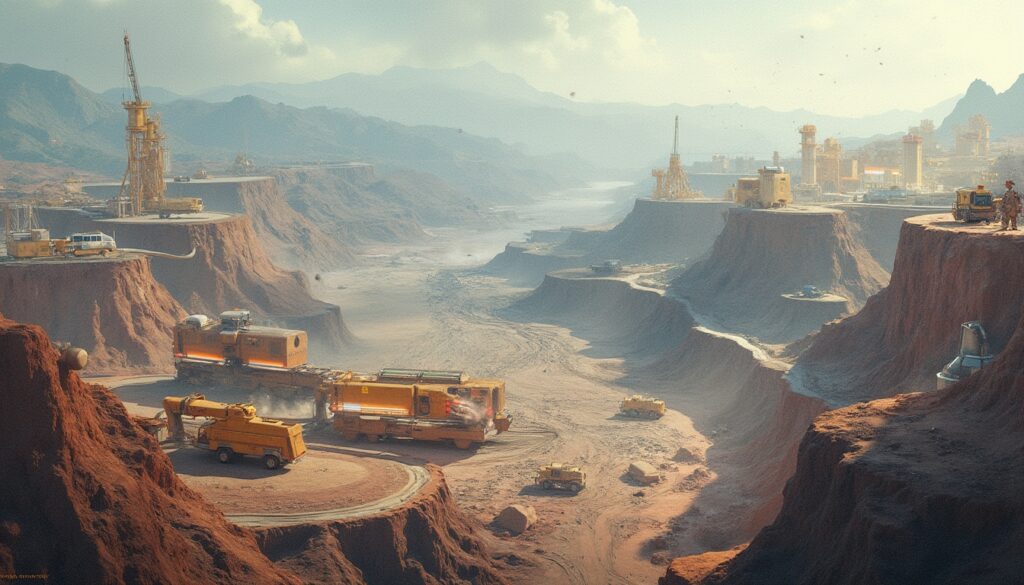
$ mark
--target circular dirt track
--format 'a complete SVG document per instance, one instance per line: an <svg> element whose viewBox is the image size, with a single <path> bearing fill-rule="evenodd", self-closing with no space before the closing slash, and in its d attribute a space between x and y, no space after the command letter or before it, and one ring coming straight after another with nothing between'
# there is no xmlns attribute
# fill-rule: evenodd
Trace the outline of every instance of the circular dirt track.
<svg viewBox="0 0 1024 585"><path fill-rule="evenodd" d="M182 444L165 443L164 447L179 477L191 488L221 509L230 521L243 526L281 526L344 519L374 514L399 506L416 495L429 479L429 473L424 467L375 456L375 452L339 446L332 443L333 436L323 436L328 442L309 442L313 433L305 432L308 451L300 460L275 471L266 470L258 458L246 457L229 464L221 464L212 452ZM182 395L195 391L198 387L181 385L165 375L102 378L90 380L107 386L120 396L130 414L149 417L156 413L163 396ZM204 389L211 399L227 401L252 400L242 392L219 389ZM193 436L203 420L184 417L186 433ZM258 410L258 414L274 416L273 412Z"/></svg>
<svg viewBox="0 0 1024 585"><path fill-rule="evenodd" d="M275 472L266 470L257 458L246 458L229 465L221 464L212 453L189 447L175 447L166 450L178 475L185 483L223 511L228 519L237 524L248 526L278 526L349 518L372 514L400 505L416 494L429 478L424 468L386 460L311 449L301 460Z"/></svg>

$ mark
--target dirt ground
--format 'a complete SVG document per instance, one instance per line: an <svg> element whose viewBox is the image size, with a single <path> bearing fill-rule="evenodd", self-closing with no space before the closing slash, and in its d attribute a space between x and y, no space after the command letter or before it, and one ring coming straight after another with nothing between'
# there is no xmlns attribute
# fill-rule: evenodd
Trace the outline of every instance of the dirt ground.
<svg viewBox="0 0 1024 585"><path fill-rule="evenodd" d="M619 401L632 391L615 383L622 373L619 359L595 359L582 354L587 345L559 326L505 321L495 314L528 290L511 288L502 279L481 275L460 265L470 263L450 253L462 243L445 233L433 248L383 250L357 269L321 275L318 298L340 305L359 341L356 348L338 356L338 363L354 369L374 370L384 366L458 368L476 375L503 377L508 383L509 407L515 418L511 430L473 451L459 451L449 447L393 441L381 445L388 451L440 464L460 506L486 524L505 506L515 503L534 505L540 518L538 526L516 538L495 531L491 538L494 551L521 566L510 578L520 583L617 583L654 582L664 571L663 562L646 542L665 530L664 521L685 511L697 493L681 481L698 466L672 463L671 458L680 446L702 453L709 443L683 413L671 411L659 421L635 420L617 416ZM578 495L545 492L532 485L537 467L555 460L584 466L588 474L588 487ZM630 461L644 460L662 468L666 480L649 488L635 483L625 474Z"/></svg>

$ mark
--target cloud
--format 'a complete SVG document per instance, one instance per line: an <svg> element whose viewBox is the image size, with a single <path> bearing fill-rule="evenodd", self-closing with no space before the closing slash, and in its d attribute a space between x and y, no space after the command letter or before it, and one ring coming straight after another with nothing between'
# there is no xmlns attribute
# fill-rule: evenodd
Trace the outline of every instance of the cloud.
<svg viewBox="0 0 1024 585"><path fill-rule="evenodd" d="M294 20L273 21L262 18L263 8L253 0L220 0L221 4L228 7L236 17L234 28L241 33L253 39L268 43L278 54L289 57L300 57L309 54L309 47Z"/></svg>

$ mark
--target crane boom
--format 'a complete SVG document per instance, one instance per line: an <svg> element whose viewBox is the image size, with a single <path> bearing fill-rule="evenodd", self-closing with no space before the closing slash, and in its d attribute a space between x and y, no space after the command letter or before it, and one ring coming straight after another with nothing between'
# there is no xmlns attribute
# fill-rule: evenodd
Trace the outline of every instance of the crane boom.
<svg viewBox="0 0 1024 585"><path fill-rule="evenodd" d="M141 103L142 99L140 90L134 66L130 45L129 37L126 31L123 39L129 79L133 90L134 98L136 103Z"/></svg>

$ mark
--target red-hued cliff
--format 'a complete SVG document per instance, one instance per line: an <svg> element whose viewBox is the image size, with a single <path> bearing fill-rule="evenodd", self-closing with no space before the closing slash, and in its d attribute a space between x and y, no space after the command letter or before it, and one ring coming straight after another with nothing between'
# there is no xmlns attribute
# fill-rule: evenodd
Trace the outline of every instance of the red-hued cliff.
<svg viewBox="0 0 1024 585"><path fill-rule="evenodd" d="M688 269L673 282L672 292L688 300L695 311L720 324L720 328L755 336L770 342L791 342L821 327L820 311L809 304L806 316L799 312L800 307L786 302L780 295L800 290L804 285L813 285L848 299L847 312L853 312L885 285L887 274L851 234L846 217L842 212L821 208L794 208L778 210L755 210L735 208L729 210L725 226L707 257Z"/></svg>
<svg viewBox="0 0 1024 585"><path fill-rule="evenodd" d="M708 559L678 558L669 569L662 584L851 584L860 583L999 584L1019 582L1024 574L1024 382L1024 321L1019 321L1004 352L986 369L949 388L939 391L901 395L827 412L818 418L801 443L796 472L786 488L784 504L778 518L733 559L708 572Z"/></svg>
<svg viewBox="0 0 1024 585"><path fill-rule="evenodd" d="M220 178L182 182L167 181L167 194L172 197L201 197L207 211L246 215L250 217L256 233L275 262L287 266L322 270L353 264L355 258L349 241L328 236L323 228L290 207L274 176ZM97 197L106 198L116 196L120 185L88 186L87 192Z"/></svg>
<svg viewBox="0 0 1024 585"><path fill-rule="evenodd" d="M483 585L498 585L506 583L474 532L480 529L458 511L439 467L430 465L431 479L416 497L394 510L373 516L345 521L257 530L257 539L263 552L279 566L299 573L311 582L328 584L342 582L353 574L369 585L456 583L471 583Z"/></svg>
<svg viewBox="0 0 1024 585"><path fill-rule="evenodd" d="M191 221L173 220L160 222L96 221L69 210L41 210L42 222L57 234L96 229L115 234L119 246L185 254L194 246L197 250L196 257L190 260L152 259L153 274L190 313L217 314L225 309L250 308L261 321L308 330L315 360L329 360L337 354L337 350L351 339L338 307L312 298L307 278L302 272L281 270L268 258L263 241L257 237L249 219L244 216L231 216L213 220Z"/></svg>
<svg viewBox="0 0 1024 585"><path fill-rule="evenodd" d="M105 388L83 383L75 373L57 366L58 355L42 329L0 319L0 410L6 414L0 429L0 532L0 574L46 574L52 583L301 583L299 579L278 569L261 553L252 534L229 524L219 512L177 479L171 464L154 439L131 420L120 401Z"/></svg>
<svg viewBox="0 0 1024 585"><path fill-rule="evenodd" d="M0 263L0 311L15 320L42 325L53 338L84 348L90 353L88 371L93 374L170 371L173 367L171 348L171 331L175 323L186 315L184 309L152 275L148 258L136 256L128 256L120 258Z"/></svg>
<svg viewBox="0 0 1024 585"><path fill-rule="evenodd" d="M892 395L901 391L934 389L936 372L957 354L959 343L959 325L965 321L981 320L996 353L1004 348L1021 316L1024 299L1024 235L1020 232L995 232L993 227L951 223L948 214L914 217L903 223L899 249L889 286L870 300L858 314L823 328L809 348L800 357L794 370L804 381L804 385L835 405Z"/></svg>
<svg viewBox="0 0 1024 585"><path fill-rule="evenodd" d="M0 574L45 575L53 583L181 583L200 584L227 583L444 584L466 583L499 584L505 581L475 532L482 528L457 510L439 468L431 467L431 479L413 499L385 513L346 521L252 531L230 524L219 511L177 478L169 460L155 440L130 417L117 397L102 386L84 384L76 374L58 365L58 354L41 328L0 319L0 409L7 417L0 429Z"/></svg>

